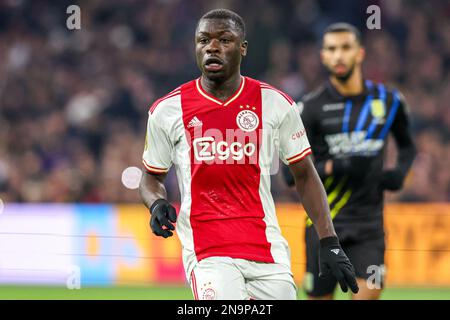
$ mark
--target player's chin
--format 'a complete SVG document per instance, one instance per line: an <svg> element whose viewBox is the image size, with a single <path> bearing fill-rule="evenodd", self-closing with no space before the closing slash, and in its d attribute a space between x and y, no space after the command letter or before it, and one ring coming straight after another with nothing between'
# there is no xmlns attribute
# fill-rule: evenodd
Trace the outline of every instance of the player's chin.
<svg viewBox="0 0 450 320"><path fill-rule="evenodd" d="M346 80L350 77L351 73L348 69L347 71L343 72L345 71L333 72L334 77L337 78L337 79L343 81L341 80Z"/></svg>
<svg viewBox="0 0 450 320"><path fill-rule="evenodd" d="M226 78L226 74L223 70L217 71L210 71L203 69L203 75L209 79L214 81L225 80Z"/></svg>

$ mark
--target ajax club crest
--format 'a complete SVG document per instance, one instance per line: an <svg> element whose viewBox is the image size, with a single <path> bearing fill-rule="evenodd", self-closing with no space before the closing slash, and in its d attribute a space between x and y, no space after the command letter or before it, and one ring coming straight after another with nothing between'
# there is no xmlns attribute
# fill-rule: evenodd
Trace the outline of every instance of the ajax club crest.
<svg viewBox="0 0 450 320"><path fill-rule="evenodd" d="M256 113L250 110L243 110L238 113L238 114L236 118L237 125L238 125L240 129L246 132L250 132L254 130L258 127L259 123L259 119Z"/></svg>

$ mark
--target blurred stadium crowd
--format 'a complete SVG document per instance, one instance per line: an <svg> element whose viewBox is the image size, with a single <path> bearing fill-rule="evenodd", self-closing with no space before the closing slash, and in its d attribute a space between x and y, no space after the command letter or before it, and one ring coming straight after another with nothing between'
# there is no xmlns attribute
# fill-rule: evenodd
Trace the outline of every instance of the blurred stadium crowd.
<svg viewBox="0 0 450 320"><path fill-rule="evenodd" d="M0 199L7 202L140 202L136 190L126 190L121 181L121 173L129 166L141 166L148 107L154 100L182 83L199 76L193 53L193 35L198 18L210 8L227 7L240 13L246 21L250 52L243 62L243 74L271 83L296 99L321 84L326 76L318 57L321 32L329 23L342 20L355 24L363 31L367 55L364 67L366 77L398 86L409 103L415 137L419 153L402 193L388 195L389 201L450 201L450 73L450 2L445 0L421 1L386 0L382 1L273 0L231 1L138 0L56 1L6 0L0 2ZM381 7L382 30L367 30L366 25L366 7L374 3ZM66 27L66 7L77 3L81 9L81 30L70 31ZM281 175L273 177L273 193L277 201L291 201L297 196L283 184ZM166 185L172 200L179 198L174 172L170 172ZM389 165L393 164L395 151L390 143Z"/></svg>

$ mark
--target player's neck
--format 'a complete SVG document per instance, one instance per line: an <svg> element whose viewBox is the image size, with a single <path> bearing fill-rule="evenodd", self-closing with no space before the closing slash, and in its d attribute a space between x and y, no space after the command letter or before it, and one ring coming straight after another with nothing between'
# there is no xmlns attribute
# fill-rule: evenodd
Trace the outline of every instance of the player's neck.
<svg viewBox="0 0 450 320"><path fill-rule="evenodd" d="M333 76L329 77L332 84L339 93L340 95L345 96L350 96L357 95L361 94L364 90L364 84L361 70L355 69L351 76L345 81L342 81Z"/></svg>
<svg viewBox="0 0 450 320"><path fill-rule="evenodd" d="M241 83L241 77L240 73L236 73L236 74L229 78L223 81L212 80L204 76L200 78L202 88L208 93L220 100L225 101L233 95L238 89Z"/></svg>

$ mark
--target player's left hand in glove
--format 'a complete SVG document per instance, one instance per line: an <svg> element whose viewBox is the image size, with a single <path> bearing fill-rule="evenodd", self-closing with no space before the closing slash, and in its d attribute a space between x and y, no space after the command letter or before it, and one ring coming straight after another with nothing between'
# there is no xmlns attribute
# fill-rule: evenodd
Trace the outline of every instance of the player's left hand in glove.
<svg viewBox="0 0 450 320"><path fill-rule="evenodd" d="M320 240L320 249L319 262L320 270L319 277L323 278L332 275L336 278L343 292L347 292L349 286L353 293L357 293L359 290L353 265L350 262L340 245L337 237L327 237Z"/></svg>
<svg viewBox="0 0 450 320"><path fill-rule="evenodd" d="M177 218L176 210L166 199L158 199L151 205L150 209L151 217L150 222L150 226L152 230L155 235L160 236L167 238L173 235L173 230L175 230L175 226L171 223L175 223Z"/></svg>

